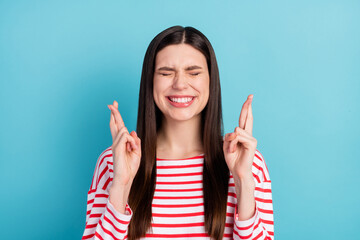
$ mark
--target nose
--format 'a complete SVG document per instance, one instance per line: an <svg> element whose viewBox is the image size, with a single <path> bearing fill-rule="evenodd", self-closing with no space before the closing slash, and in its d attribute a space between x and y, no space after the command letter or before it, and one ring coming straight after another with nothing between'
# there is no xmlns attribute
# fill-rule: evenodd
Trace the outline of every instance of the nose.
<svg viewBox="0 0 360 240"><path fill-rule="evenodd" d="M173 80L173 88L176 89L186 89L188 86L188 80L184 74L180 72L177 72L175 75L175 76Z"/></svg>

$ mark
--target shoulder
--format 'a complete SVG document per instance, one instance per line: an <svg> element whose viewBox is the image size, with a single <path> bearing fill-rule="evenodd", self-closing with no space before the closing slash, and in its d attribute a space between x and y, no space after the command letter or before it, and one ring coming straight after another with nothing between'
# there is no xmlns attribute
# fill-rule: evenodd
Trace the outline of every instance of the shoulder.
<svg viewBox="0 0 360 240"><path fill-rule="evenodd" d="M252 171L254 176L258 182L270 181L270 177L268 169L266 164L265 159L261 153L257 148L255 151L255 152L253 160L253 166Z"/></svg>
<svg viewBox="0 0 360 240"><path fill-rule="evenodd" d="M113 159L113 155L112 151L111 146L102 151L98 157L96 165L96 168L102 169L108 166L108 165L112 165Z"/></svg>
<svg viewBox="0 0 360 240"><path fill-rule="evenodd" d="M100 187L104 189L105 190L110 180L110 175L112 172L113 166L113 156L111 146L101 152L97 159L92 182L90 189L96 189Z"/></svg>
<svg viewBox="0 0 360 240"><path fill-rule="evenodd" d="M97 165L102 163L106 161L103 161L106 159L107 161L111 160L112 162L112 150L111 146L107 148L101 152L99 156L97 161Z"/></svg>

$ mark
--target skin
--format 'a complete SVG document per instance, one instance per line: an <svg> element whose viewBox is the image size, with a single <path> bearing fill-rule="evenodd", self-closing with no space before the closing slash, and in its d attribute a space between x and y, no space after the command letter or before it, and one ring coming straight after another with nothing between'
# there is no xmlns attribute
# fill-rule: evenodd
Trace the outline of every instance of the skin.
<svg viewBox="0 0 360 240"><path fill-rule="evenodd" d="M202 142L200 138L201 114L207 103L209 98L209 73L205 56L199 51L187 44L180 44L176 45L170 45L158 52L155 61L154 84L153 92L154 100L156 104L163 114L163 124L158 134L157 145L157 154L159 158L182 158L194 156L203 152ZM194 102L189 107L183 108L178 108L171 105L168 101L166 97L172 95L186 95L195 96ZM171 68L167 70L163 68Z"/></svg>
<svg viewBox="0 0 360 240"><path fill-rule="evenodd" d="M163 124L158 134L157 145L157 158L182 158L194 156L204 152L200 136L201 112L206 106L209 96L209 74L205 56L198 50L187 44L169 45L157 53L155 61L154 84L154 101L163 114ZM238 220L245 220L251 218L255 212L255 200L254 196L255 184L252 174L252 163L257 143L256 139L252 136L253 118L251 104L254 95L250 94L242 107L238 125L233 132L225 134L223 149L226 162L234 178L237 197ZM114 176L109 192L109 200L120 213L124 213L132 181L138 169L141 157L141 141L137 136L135 131L128 133L118 109L118 104L115 100L113 105L107 105L111 111L110 128L113 140ZM177 108L171 105L165 98L170 95L187 95L196 96L194 101L188 108ZM194 69L188 68L195 65L200 68Z"/></svg>
<svg viewBox="0 0 360 240"><path fill-rule="evenodd" d="M126 204L130 191L132 182L139 167L141 156L141 139L137 135L135 131L129 133L125 125L118 109L118 103L114 101L113 105L107 105L111 111L110 124L110 129L113 141L112 147L113 157L113 181L109 191L109 200L117 211L125 215Z"/></svg>
<svg viewBox="0 0 360 240"><path fill-rule="evenodd" d="M255 213L255 199L254 195L255 187L255 182L252 173L252 166L257 144L257 140L252 135L253 119L251 103L254 95L250 94L244 104L243 104L239 119L239 125L235 128L234 132L225 134L225 138L223 148L225 159L230 171L233 175L237 197L238 220L246 220L251 218Z"/></svg>

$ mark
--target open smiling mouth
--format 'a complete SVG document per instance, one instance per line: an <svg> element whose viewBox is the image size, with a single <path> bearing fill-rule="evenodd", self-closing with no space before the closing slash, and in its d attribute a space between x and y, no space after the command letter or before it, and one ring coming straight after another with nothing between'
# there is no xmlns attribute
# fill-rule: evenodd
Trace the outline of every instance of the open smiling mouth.
<svg viewBox="0 0 360 240"><path fill-rule="evenodd" d="M168 101L171 105L175 107L179 107L181 108L190 106L194 101L195 97L180 97L182 98L173 97L167 96L169 97L166 97Z"/></svg>

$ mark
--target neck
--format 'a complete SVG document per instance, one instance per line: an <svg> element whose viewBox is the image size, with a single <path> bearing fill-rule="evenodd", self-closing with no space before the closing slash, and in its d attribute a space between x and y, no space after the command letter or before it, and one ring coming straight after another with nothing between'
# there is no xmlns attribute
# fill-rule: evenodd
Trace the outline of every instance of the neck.
<svg viewBox="0 0 360 240"><path fill-rule="evenodd" d="M200 114L187 121L178 121L170 120L164 117L162 121L162 126L158 133L157 140L157 158L174 158L191 157L203 153L203 146L201 136L201 114Z"/></svg>

